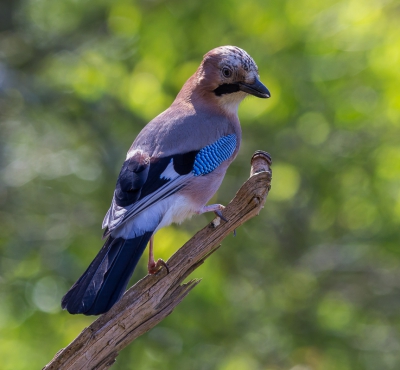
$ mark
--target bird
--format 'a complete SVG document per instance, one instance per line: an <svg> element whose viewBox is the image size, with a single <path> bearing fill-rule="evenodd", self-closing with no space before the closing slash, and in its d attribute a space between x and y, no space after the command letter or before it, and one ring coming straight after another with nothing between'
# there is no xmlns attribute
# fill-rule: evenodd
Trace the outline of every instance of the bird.
<svg viewBox="0 0 400 370"><path fill-rule="evenodd" d="M162 259L154 260L153 237L158 230L173 223L179 223L194 215L212 211L223 219L224 206L220 204L206 205L220 187L228 167L238 154L242 135L238 114L239 103L248 95L268 99L271 95L268 89L260 80L258 68L252 57L241 48L227 45L215 48L205 54L198 69L185 83L170 107L149 122L140 132L129 149L118 178L110 207L104 218L103 224L105 243L100 251L83 274L63 297L61 307L72 314L97 315L107 312L122 296L141 256L149 244L148 273L155 274L165 267L169 273L168 265Z"/></svg>

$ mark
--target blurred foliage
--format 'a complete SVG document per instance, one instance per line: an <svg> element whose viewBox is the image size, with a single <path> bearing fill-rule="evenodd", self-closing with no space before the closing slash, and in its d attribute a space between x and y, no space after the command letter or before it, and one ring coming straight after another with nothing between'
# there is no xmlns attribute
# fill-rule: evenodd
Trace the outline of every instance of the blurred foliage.
<svg viewBox="0 0 400 370"><path fill-rule="evenodd" d="M262 214L239 229L237 238L227 237L222 248L192 275L204 280L170 316L120 354L114 369L323 370L400 369L400 93L400 34L399 29L400 3L395 0L282 0L161 1L157 0L1 0L0 5L0 352L2 370L40 368L94 319L71 315L60 310L60 299L102 246L100 223L108 207L117 176L129 145L143 126L170 104L184 82L196 69L205 53L216 46L231 44L244 48L257 62L262 80L272 92L271 100L247 99L239 109L244 139L239 156L229 170L216 199L226 205L248 176L250 155L258 148L271 152L274 161L272 190ZM156 256L166 258L212 217L198 216L180 226L163 229L156 238ZM134 282L146 273L145 257L133 277Z"/></svg>

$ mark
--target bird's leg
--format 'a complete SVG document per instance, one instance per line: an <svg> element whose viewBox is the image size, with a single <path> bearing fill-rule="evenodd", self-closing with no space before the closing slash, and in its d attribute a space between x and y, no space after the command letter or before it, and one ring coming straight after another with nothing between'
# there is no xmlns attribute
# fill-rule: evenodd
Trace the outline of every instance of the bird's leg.
<svg viewBox="0 0 400 370"><path fill-rule="evenodd" d="M200 211L198 211L198 214L206 213L207 212L213 212L224 221L227 222L229 221L222 215L222 210L226 209L225 208L223 205L219 204L213 204L211 205L205 206L200 209Z"/></svg>
<svg viewBox="0 0 400 370"><path fill-rule="evenodd" d="M165 267L168 273L170 272L168 266L164 260L160 259L159 258L157 262L155 262L153 251L153 245L154 235L152 235L149 242L149 254L148 269L148 273L151 274L155 274L159 272L162 268L163 267Z"/></svg>

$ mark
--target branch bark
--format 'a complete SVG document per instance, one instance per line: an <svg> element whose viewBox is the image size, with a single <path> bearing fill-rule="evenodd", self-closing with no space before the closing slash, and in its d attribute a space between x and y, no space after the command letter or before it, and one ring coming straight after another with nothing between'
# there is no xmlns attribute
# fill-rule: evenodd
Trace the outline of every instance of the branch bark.
<svg viewBox="0 0 400 370"><path fill-rule="evenodd" d="M225 209L223 213L228 222L221 221L218 217L196 234L168 260L169 275L164 268L156 275L147 275L128 290L120 301L111 308L111 310L101 316L88 327L84 329L78 337L65 348L60 350L49 364L45 365L44 370L104 370L111 367L120 351L135 339L149 330L170 314L173 310L201 280L193 279L186 283L182 284L183 280L198 267L217 249L224 238L249 219L258 214L263 207L271 185L272 173L270 167L272 162L268 153L259 150L252 156L250 177L241 187L234 198Z"/></svg>

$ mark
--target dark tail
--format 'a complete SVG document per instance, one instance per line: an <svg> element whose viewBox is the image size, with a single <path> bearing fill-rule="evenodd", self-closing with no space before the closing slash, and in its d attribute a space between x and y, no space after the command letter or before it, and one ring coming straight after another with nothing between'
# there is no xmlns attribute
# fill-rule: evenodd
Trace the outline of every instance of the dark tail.
<svg viewBox="0 0 400 370"><path fill-rule="evenodd" d="M70 289L62 299L62 308L67 310L71 314L99 315L109 310L122 296L125 291L130 278L153 232L147 232L132 239L114 238L110 236L98 254L84 273L74 285Z"/></svg>

